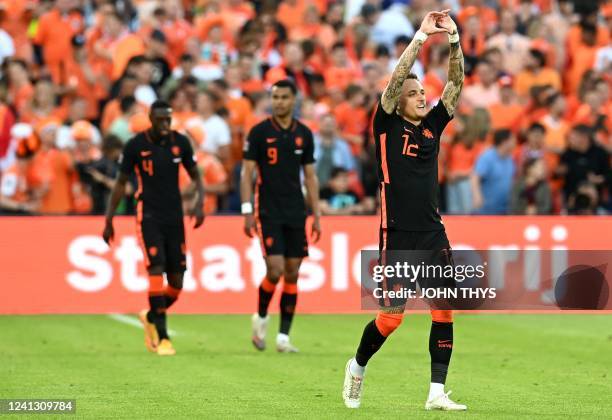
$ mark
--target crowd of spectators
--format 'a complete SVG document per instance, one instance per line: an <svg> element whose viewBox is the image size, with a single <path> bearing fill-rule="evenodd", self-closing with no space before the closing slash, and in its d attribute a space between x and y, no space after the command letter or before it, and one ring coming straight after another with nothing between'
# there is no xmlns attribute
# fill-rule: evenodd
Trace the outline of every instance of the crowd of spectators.
<svg viewBox="0 0 612 420"><path fill-rule="evenodd" d="M207 0L0 0L0 214L103 214L123 144L134 134L148 127L147 107L157 98L169 100L173 108L173 128L188 134L194 143L207 192L205 213L239 213L240 202L238 189L243 140L251 127L269 115L268 86L281 79L293 78L299 90L296 115L315 132L315 154L324 214L375 214L379 207L376 155L370 124L378 99L398 59L427 11L449 8L459 26L465 58L466 81L455 117L443 134L439 158L441 212L451 214L605 214L612 211L610 156L612 145L612 2L589 0L285 0L281 1ZM429 106L437 103L446 81L449 46L445 35L435 35L426 42L413 69L423 83ZM133 185L122 202L119 213L133 213ZM181 188L187 203L194 191L187 174L181 174Z"/></svg>

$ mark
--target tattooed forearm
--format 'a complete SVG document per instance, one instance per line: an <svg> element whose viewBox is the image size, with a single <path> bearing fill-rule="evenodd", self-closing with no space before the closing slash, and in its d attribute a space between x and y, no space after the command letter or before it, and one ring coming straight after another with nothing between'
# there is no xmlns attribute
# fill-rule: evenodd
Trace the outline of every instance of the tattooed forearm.
<svg viewBox="0 0 612 420"><path fill-rule="evenodd" d="M424 42L420 40L414 39L412 41L404 51L401 56L393 72L392 76L383 93L381 100L382 107L386 113L390 114L394 112L398 102L402 86L416 60L419 51Z"/></svg>
<svg viewBox="0 0 612 420"><path fill-rule="evenodd" d="M442 101L449 115L453 114L458 102L459 97L463 86L464 78L464 59L460 44L459 42L450 44L450 53L448 73L448 80L442 95Z"/></svg>

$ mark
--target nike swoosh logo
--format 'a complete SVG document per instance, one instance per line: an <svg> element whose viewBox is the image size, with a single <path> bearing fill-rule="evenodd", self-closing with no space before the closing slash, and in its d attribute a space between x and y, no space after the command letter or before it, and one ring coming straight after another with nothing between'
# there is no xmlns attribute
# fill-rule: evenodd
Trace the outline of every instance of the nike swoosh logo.
<svg viewBox="0 0 612 420"><path fill-rule="evenodd" d="M412 130L410 130L404 127L404 130L408 132L413 133Z"/></svg>
<svg viewBox="0 0 612 420"><path fill-rule="evenodd" d="M139 153L141 154L140 155L144 157L148 156L152 154L152 151L143 151Z"/></svg>
<svg viewBox="0 0 612 420"><path fill-rule="evenodd" d="M438 340L438 344L442 344L451 342L453 340Z"/></svg>
<svg viewBox="0 0 612 420"><path fill-rule="evenodd" d="M266 138L266 142L268 143L272 143L276 141L278 139L274 138Z"/></svg>

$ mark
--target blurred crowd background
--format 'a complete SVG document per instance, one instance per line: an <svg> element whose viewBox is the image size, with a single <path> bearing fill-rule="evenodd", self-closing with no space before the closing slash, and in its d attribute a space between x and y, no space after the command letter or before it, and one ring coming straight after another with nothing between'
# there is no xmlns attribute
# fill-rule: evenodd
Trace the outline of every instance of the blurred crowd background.
<svg viewBox="0 0 612 420"><path fill-rule="evenodd" d="M466 64L466 80L458 111L442 137L439 164L441 212L448 214L606 214L612 210L610 155L612 148L612 2L590 0L403 0L287 0L281 1L191 0L0 0L0 211L4 214L103 214L123 146L130 137L148 127L147 107L157 98L166 99L173 105L173 128L188 134L196 149L207 192L206 213L239 213L240 203L238 188L243 140L251 127L269 115L268 87L278 80L291 77L299 88L297 114L315 133L317 166L324 214L375 214L379 207L377 170L370 124L374 108L398 59L428 11L449 8L459 27ZM438 101L446 80L449 46L445 34L429 37L413 69L425 86L429 107ZM184 173L180 181L186 207L193 199L193 187ZM134 212L133 187L120 205L119 214Z"/></svg>

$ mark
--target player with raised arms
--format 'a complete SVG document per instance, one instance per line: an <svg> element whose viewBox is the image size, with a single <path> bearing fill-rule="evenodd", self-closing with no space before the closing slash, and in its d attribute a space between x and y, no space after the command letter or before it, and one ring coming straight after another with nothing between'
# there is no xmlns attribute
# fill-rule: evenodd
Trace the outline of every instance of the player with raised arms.
<svg viewBox="0 0 612 420"><path fill-rule="evenodd" d="M383 93L374 117L373 126L375 136L381 199L381 214L379 248L381 259L385 251L414 250L430 250L440 260L425 262L430 264L452 263L450 247L438 210L438 158L441 134L454 113L464 81L464 61L456 25L448 14L447 10L427 14L413 39L404 51ZM382 306L375 319L366 325L355 355L346 363L343 399L348 408L360 407L367 362L381 347L387 338L402 322L406 300L395 305ZM431 362L431 381L429 395L425 404L426 410L466 410L466 406L452 401L444 390L453 344L453 320L451 311L431 309L432 320L429 343ZM411 70L419 52L429 35L447 32L450 44L450 53L447 82L440 101L428 112L424 87Z"/></svg>

